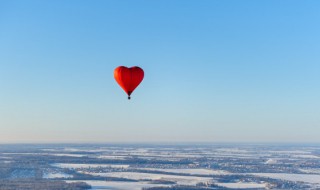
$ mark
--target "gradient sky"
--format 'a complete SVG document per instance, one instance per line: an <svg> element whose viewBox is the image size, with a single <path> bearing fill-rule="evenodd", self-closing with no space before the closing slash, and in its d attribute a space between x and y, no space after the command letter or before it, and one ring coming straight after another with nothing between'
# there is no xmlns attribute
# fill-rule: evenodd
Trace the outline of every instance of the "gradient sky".
<svg viewBox="0 0 320 190"><path fill-rule="evenodd" d="M136 1L112 0L81 1L77 0L27 1L0 0L0 142L179 142L320 142L320 1L316 0L274 0L256 1L172 0ZM113 69L120 65L142 67L145 71L145 79L132 95L132 99L128 101L126 95L113 79Z"/></svg>

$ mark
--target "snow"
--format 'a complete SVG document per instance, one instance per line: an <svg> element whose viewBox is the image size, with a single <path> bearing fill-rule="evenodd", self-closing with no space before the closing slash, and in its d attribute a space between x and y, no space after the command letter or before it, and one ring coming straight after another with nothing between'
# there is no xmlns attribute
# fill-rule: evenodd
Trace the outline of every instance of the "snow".
<svg viewBox="0 0 320 190"><path fill-rule="evenodd" d="M178 173L196 175L225 175L230 174L229 172L222 170L218 170L204 169L198 168L200 169L166 169L148 168L142 168L140 169L144 169L152 171L159 171L163 172Z"/></svg>
<svg viewBox="0 0 320 190"><path fill-rule="evenodd" d="M0 156L0 159L12 159L12 157L2 156Z"/></svg>
<svg viewBox="0 0 320 190"><path fill-rule="evenodd" d="M43 151L51 151L49 152L53 151L51 152L58 151L57 149L51 149L47 148L49 149L40 149Z"/></svg>
<svg viewBox="0 0 320 190"><path fill-rule="evenodd" d="M78 157L83 157L86 155L80 154L64 154L60 153L62 154L54 153L4 153L2 154L7 154L12 155L10 154L19 155L37 155L52 156L63 156Z"/></svg>
<svg viewBox="0 0 320 190"><path fill-rule="evenodd" d="M251 173L251 175L259 176L264 177L269 177L269 178L285 180L290 181L297 181L309 183L316 183L320 184L320 175L308 174L297 174L279 173Z"/></svg>
<svg viewBox="0 0 320 190"><path fill-rule="evenodd" d="M74 176L72 175L71 175L59 172L60 173L45 173L43 176L43 178L47 179L62 178L71 178Z"/></svg>
<svg viewBox="0 0 320 190"><path fill-rule="evenodd" d="M269 159L264 163L267 164L276 164L277 162L277 160L273 159Z"/></svg>
<svg viewBox="0 0 320 190"><path fill-rule="evenodd" d="M249 151L243 149L235 148L219 148L217 149L216 150L216 151L223 152L238 153L249 153Z"/></svg>
<svg viewBox="0 0 320 190"><path fill-rule="evenodd" d="M100 148L91 149L83 148L79 149L81 148L65 148L61 151L68 152L89 152L94 153L103 152L110 151L107 149L102 147Z"/></svg>
<svg viewBox="0 0 320 190"><path fill-rule="evenodd" d="M123 165L107 164L79 164L63 163L54 163L56 164L52 164L52 166L62 168L78 169L81 168L97 168L101 167L114 168L127 168L130 166L128 165Z"/></svg>
<svg viewBox="0 0 320 190"><path fill-rule="evenodd" d="M64 148L64 151L70 152L74 152L81 151L81 149L73 148L66 148L68 147Z"/></svg>
<svg viewBox="0 0 320 190"><path fill-rule="evenodd" d="M301 172L311 174L320 174L320 168L310 168L306 169L299 169Z"/></svg>
<svg viewBox="0 0 320 190"><path fill-rule="evenodd" d="M319 159L320 157L319 156L311 155L292 155L292 157L301 158L306 158L315 159Z"/></svg>
<svg viewBox="0 0 320 190"><path fill-rule="evenodd" d="M266 188L266 184L250 183L246 183L240 182L238 183L214 183L217 185L222 186L228 188L243 189L258 188Z"/></svg>
<svg viewBox="0 0 320 190"><path fill-rule="evenodd" d="M309 154L312 152L308 151L296 150L279 150L275 151L276 150L272 151L268 151L268 152L278 154Z"/></svg>
<svg viewBox="0 0 320 190"><path fill-rule="evenodd" d="M91 185L93 190L136 190L140 190L145 187L145 188L152 187L167 187L171 185L159 184L149 184L146 182L134 182L116 181L108 181L90 180L82 180L84 181L76 180L64 180L68 183L79 182L84 182L90 185Z"/></svg>
<svg viewBox="0 0 320 190"><path fill-rule="evenodd" d="M63 156L76 157L83 157L86 155L78 154L50 154L48 155L57 156Z"/></svg>
<svg viewBox="0 0 320 190"><path fill-rule="evenodd" d="M202 183L212 182L212 178L208 177L203 177L185 176L181 176L162 174L143 173L133 172L116 172L104 173L84 172L87 174L94 175L92 176L112 177L123 178L137 180L162 180L173 181L180 185L196 185L197 183L204 182Z"/></svg>
<svg viewBox="0 0 320 190"><path fill-rule="evenodd" d="M112 159L123 160L129 156L124 156L110 155L100 155L102 156L98 156L97 158L104 159Z"/></svg>
<svg viewBox="0 0 320 190"><path fill-rule="evenodd" d="M22 153L16 152L18 153L3 153L1 154L10 155L46 155L46 153Z"/></svg>

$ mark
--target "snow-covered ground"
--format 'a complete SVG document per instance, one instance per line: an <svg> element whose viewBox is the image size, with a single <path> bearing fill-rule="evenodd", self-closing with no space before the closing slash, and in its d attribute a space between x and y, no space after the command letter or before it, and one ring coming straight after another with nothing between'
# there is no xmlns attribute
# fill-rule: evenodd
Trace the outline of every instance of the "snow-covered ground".
<svg viewBox="0 0 320 190"><path fill-rule="evenodd" d="M183 174L198 175L226 175L231 173L226 171L220 170L202 169L201 168L197 169L167 169L149 168L140 168L143 169L153 171L159 171L164 172L175 173L179 174L179 173Z"/></svg>
<svg viewBox="0 0 320 190"><path fill-rule="evenodd" d="M6 160L2 161L0 161L1 162L5 164L9 164L13 162L12 161Z"/></svg>
<svg viewBox="0 0 320 190"><path fill-rule="evenodd" d="M57 173L45 173L43 176L43 178L49 179L60 178L71 178L74 176L72 175L67 174L65 173L59 172Z"/></svg>
<svg viewBox="0 0 320 190"><path fill-rule="evenodd" d="M253 183L246 183L241 182L237 183L214 183L220 186L221 186L228 188L241 189L245 189L262 188L266 188L266 185L268 184L262 183L263 184Z"/></svg>
<svg viewBox="0 0 320 190"><path fill-rule="evenodd" d="M59 153L61 154L49 154L47 155L58 156L63 156L76 157L83 157L87 155L79 154L65 154Z"/></svg>
<svg viewBox="0 0 320 190"><path fill-rule="evenodd" d="M256 188L260 189L275 188L282 188L284 183L288 188L302 189L310 185L311 189L320 188L320 167L318 167L320 158L320 148L314 147L266 146L236 146L210 145L184 146L134 145L109 146L91 145L78 146L66 145L51 149L41 149L34 152L28 149L8 150L0 154L0 164L14 169L10 174L9 179L30 178L38 177L43 172L43 178L50 179L63 178L70 183L74 181L73 176L77 177L84 173L92 175L84 176L86 180L79 180L92 185L95 190L109 189L116 190L140 190L144 187L173 186L171 184L160 184L158 183L172 182L178 185L189 185L194 186L199 183L213 183L227 188L240 189L247 189ZM134 182L122 181L88 180L97 178L92 176L100 176L112 180L112 177L138 180ZM41 167L41 173L29 164L34 162L39 163L45 163ZM9 176L3 174L3 178ZM68 169L72 169L69 174Z"/></svg>
<svg viewBox="0 0 320 190"><path fill-rule="evenodd" d="M309 155L302 154L300 155L292 155L292 157L299 158L306 158L309 159L307 158L312 159L320 159L320 157L318 156L307 154Z"/></svg>
<svg viewBox="0 0 320 190"><path fill-rule="evenodd" d="M308 174L320 174L320 168L310 168L306 169L299 169L300 171Z"/></svg>
<svg viewBox="0 0 320 190"><path fill-rule="evenodd" d="M308 174L297 174L279 173L251 173L251 175L255 175L258 176L271 178L276 179L278 179L290 181L296 181L309 183L313 183L320 184L320 175Z"/></svg>
<svg viewBox="0 0 320 190"><path fill-rule="evenodd" d="M162 180L171 181L175 182L180 185L195 185L198 183L204 182L202 183L212 182L212 178L208 177L204 177L184 176L178 176L174 175L158 174L147 173L129 172L119 172L101 173L86 172L84 173L89 174L94 176L113 177L130 179L137 180Z"/></svg>
<svg viewBox="0 0 320 190"><path fill-rule="evenodd" d="M297 155L295 154L311 154L311 151L297 150L271 150L267 152L270 152L268 153L281 154L281 155L288 154L286 155L290 154L289 155L293 154Z"/></svg>
<svg viewBox="0 0 320 190"><path fill-rule="evenodd" d="M123 160L127 158L129 156L124 156L110 155L99 155L101 156L97 156L97 158L104 159L108 159L119 160Z"/></svg>
<svg viewBox="0 0 320 190"><path fill-rule="evenodd" d="M0 156L0 159L12 159L12 157L4 156Z"/></svg>
<svg viewBox="0 0 320 190"><path fill-rule="evenodd" d="M80 154L62 153L4 153L2 154L11 155L36 155L51 156L62 156L77 157L83 157L87 155Z"/></svg>
<svg viewBox="0 0 320 190"><path fill-rule="evenodd" d="M69 183L78 182L84 182L90 185L91 185L93 190L141 190L142 188L155 187L167 187L171 185L157 184L150 184L146 182L134 182L116 181L107 181L89 180L80 181L74 180L64 180Z"/></svg>
<svg viewBox="0 0 320 190"><path fill-rule="evenodd" d="M237 153L243 153L248 154L252 152L244 149L236 148L219 148L217 149L216 150L216 151L221 152Z"/></svg>
<svg viewBox="0 0 320 190"><path fill-rule="evenodd" d="M52 164L52 166L62 168L76 169L83 168L97 168L101 167L112 168L129 168L129 165L124 165L108 164L79 164L63 163L54 163L56 164Z"/></svg>
<svg viewBox="0 0 320 190"><path fill-rule="evenodd" d="M275 159L269 159L264 163L267 164L277 164L277 160Z"/></svg>

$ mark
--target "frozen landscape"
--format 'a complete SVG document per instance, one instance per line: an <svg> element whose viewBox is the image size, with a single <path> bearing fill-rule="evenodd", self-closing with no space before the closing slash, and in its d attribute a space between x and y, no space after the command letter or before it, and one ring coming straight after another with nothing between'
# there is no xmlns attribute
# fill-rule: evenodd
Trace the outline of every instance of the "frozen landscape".
<svg viewBox="0 0 320 190"><path fill-rule="evenodd" d="M233 145L229 144L182 144L176 145L134 144L84 144L30 145L1 145L0 152L0 189L67 189L82 190L86 189L105 190L151 190L182 189L191 190L214 189L320 189L320 145L296 145L290 144L276 145L258 144L254 145L246 144Z"/></svg>

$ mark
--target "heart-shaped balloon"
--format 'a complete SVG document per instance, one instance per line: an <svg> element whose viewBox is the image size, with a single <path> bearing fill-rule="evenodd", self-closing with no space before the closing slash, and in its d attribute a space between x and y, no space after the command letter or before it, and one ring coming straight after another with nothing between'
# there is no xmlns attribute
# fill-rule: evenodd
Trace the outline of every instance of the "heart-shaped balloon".
<svg viewBox="0 0 320 190"><path fill-rule="evenodd" d="M144 72L141 68L136 66L134 67L128 68L124 66L118 66L114 71L114 77L117 82L121 87L128 95L128 99L130 99L130 96L132 93L136 88L142 81L144 77Z"/></svg>

